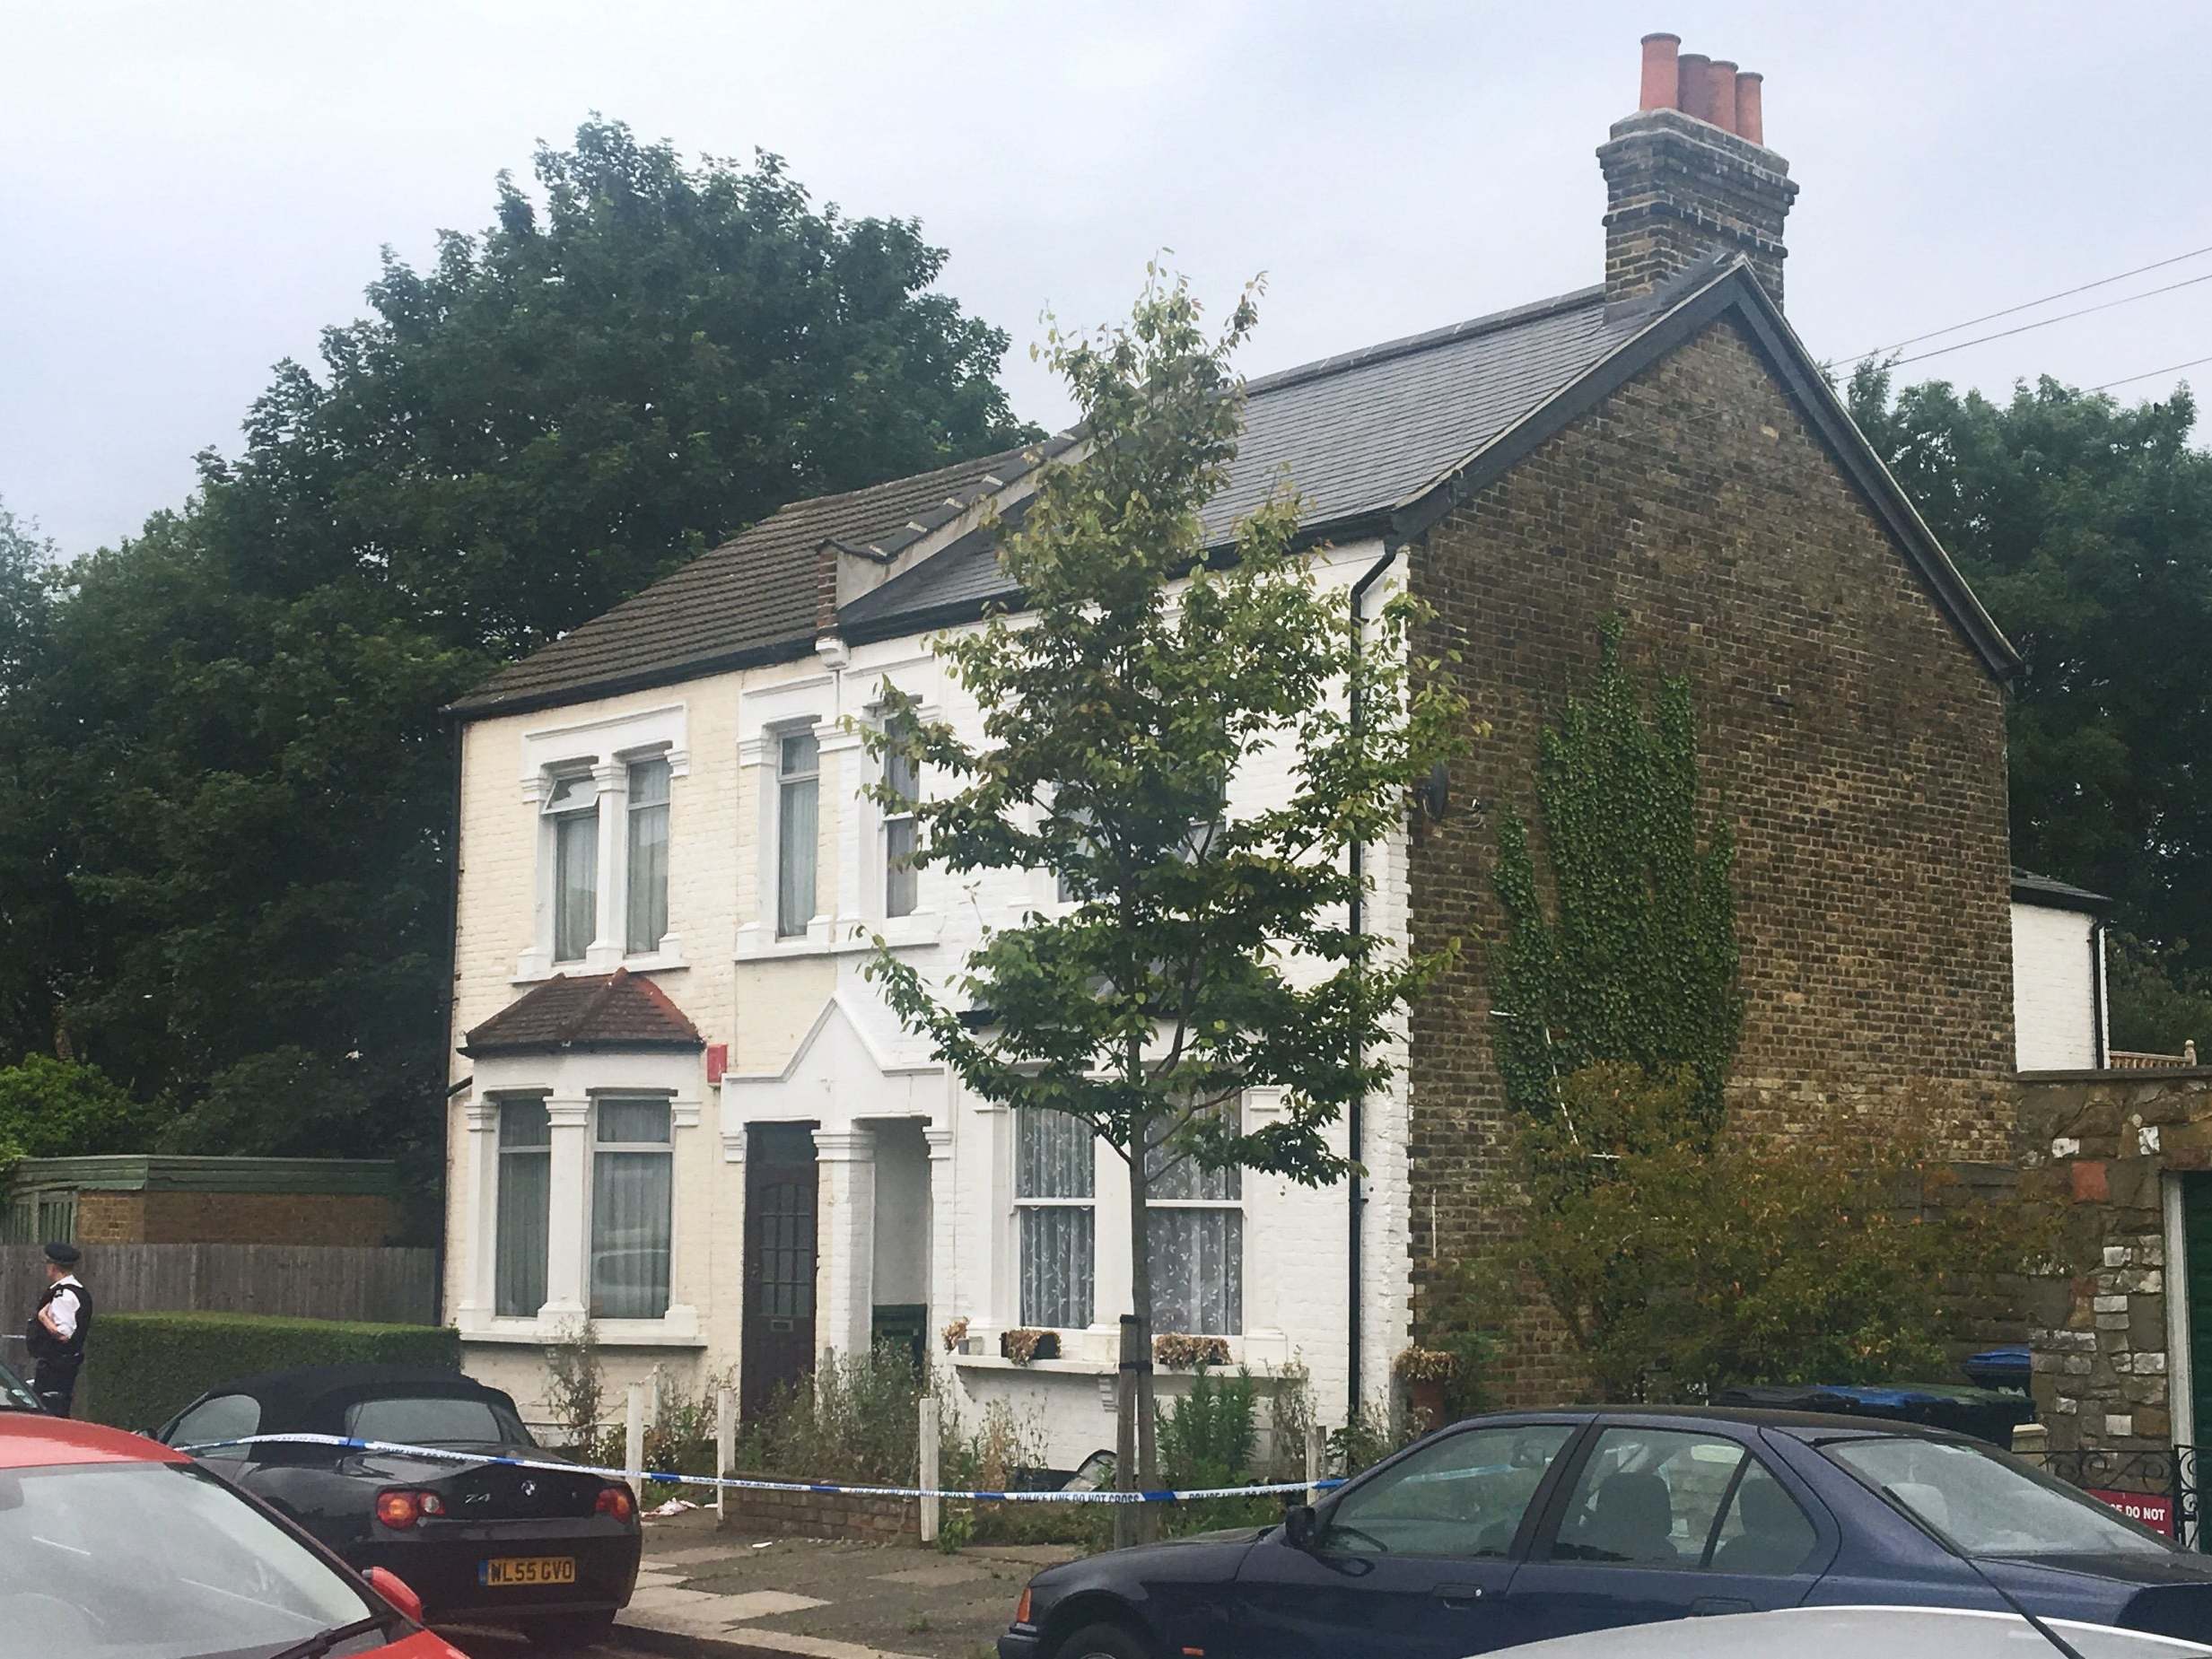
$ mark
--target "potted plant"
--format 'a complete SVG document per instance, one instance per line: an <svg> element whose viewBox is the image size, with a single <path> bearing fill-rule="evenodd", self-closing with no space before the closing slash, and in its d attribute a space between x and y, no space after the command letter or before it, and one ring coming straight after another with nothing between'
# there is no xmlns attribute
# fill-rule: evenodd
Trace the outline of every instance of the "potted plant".
<svg viewBox="0 0 2212 1659"><path fill-rule="evenodd" d="M1228 1365L1231 1357L1228 1340L1223 1336L1164 1333L1154 1337L1153 1354L1155 1365L1174 1369L1192 1369Z"/></svg>
<svg viewBox="0 0 2212 1659"><path fill-rule="evenodd" d="M968 1333L969 1321L966 1316L960 1316L949 1322L941 1329L940 1335L947 1354L958 1354Z"/></svg>
<svg viewBox="0 0 2212 1659"><path fill-rule="evenodd" d="M1449 1352L1409 1345L1395 1357L1393 1370L1406 1390L1409 1404L1425 1431L1442 1423L1446 1410L1446 1391L1456 1370L1456 1357Z"/></svg>
<svg viewBox="0 0 2212 1659"><path fill-rule="evenodd" d="M1002 1332L1000 1340L1001 1356L1018 1365L1025 1366L1036 1359L1054 1359L1060 1356L1059 1336L1056 1332L1027 1328L1014 1328Z"/></svg>

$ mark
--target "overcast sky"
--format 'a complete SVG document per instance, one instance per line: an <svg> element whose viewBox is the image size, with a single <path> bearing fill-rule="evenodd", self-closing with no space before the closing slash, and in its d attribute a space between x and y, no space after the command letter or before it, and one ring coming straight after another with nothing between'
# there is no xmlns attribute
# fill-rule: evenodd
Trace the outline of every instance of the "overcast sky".
<svg viewBox="0 0 2212 1659"><path fill-rule="evenodd" d="M1637 100L1639 36L1656 28L1765 74L1766 135L1804 187L1788 227L1788 314L1816 354L1837 357L2212 243L2202 129L2212 9L2192 0L2091 7L1919 0L1820 6L1674 0L1383 5L1284 0L1039 5L712 0L0 0L0 500L75 553L114 540L188 493L197 449L237 449L240 420L280 357L312 358L319 327L359 314L383 243L421 262L436 230L488 223L498 169L526 174L534 140L565 141L593 109L695 155L778 151L816 196L855 214L914 214L951 255L945 288L1015 337L1004 374L1018 413L1053 424L1067 404L1027 356L1041 307L1086 325L1123 313L1150 253L1163 246L1217 302L1263 269L1271 284L1246 368L1255 373L1589 284L1600 276L1602 183L1591 152ZM2088 386L2212 354L2212 281L1912 367L1997 391L2042 371ZM2077 297L2062 310L2212 272L2208 257ZM2116 392L2163 396L2181 376L2163 374Z"/></svg>

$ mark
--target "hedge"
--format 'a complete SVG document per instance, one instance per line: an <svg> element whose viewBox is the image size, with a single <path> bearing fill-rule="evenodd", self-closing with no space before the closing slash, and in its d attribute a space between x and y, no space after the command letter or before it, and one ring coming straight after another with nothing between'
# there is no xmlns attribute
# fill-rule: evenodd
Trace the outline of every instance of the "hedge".
<svg viewBox="0 0 2212 1659"><path fill-rule="evenodd" d="M78 1413L113 1426L142 1431L155 1430L197 1396L229 1380L267 1370L314 1364L385 1363L459 1370L459 1332L450 1328L210 1313L101 1313L96 1317L76 1401Z"/></svg>

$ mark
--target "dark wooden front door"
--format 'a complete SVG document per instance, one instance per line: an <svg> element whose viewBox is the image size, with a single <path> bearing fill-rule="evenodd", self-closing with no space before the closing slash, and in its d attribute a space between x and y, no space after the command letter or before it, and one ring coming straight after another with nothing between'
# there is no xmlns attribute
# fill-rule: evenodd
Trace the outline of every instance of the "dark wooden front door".
<svg viewBox="0 0 2212 1659"><path fill-rule="evenodd" d="M817 1176L810 1130L803 1125L753 1124L747 1158L745 1301L740 1408L748 1417L765 1407L778 1388L810 1373L814 1358Z"/></svg>

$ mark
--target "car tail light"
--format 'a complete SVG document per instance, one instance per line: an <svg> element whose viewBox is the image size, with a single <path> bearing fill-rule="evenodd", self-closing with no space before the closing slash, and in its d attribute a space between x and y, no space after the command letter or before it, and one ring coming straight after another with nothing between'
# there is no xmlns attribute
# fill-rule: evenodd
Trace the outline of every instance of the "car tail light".
<svg viewBox="0 0 2212 1659"><path fill-rule="evenodd" d="M380 1493L376 1501L374 1514L380 1524L395 1530L404 1530L415 1526L424 1518L442 1516L446 1510L442 1497L435 1492L393 1489Z"/></svg>
<svg viewBox="0 0 2212 1659"><path fill-rule="evenodd" d="M1019 1625L1026 1625L1031 1622L1032 1604L1032 1592L1026 1585L1020 1594L1016 1609L1014 1622Z"/></svg>
<svg viewBox="0 0 2212 1659"><path fill-rule="evenodd" d="M634 1513L634 1506L632 1496L627 1488L620 1485L608 1485L601 1489L595 1500L594 1509L596 1514L611 1515L618 1521L627 1521Z"/></svg>

